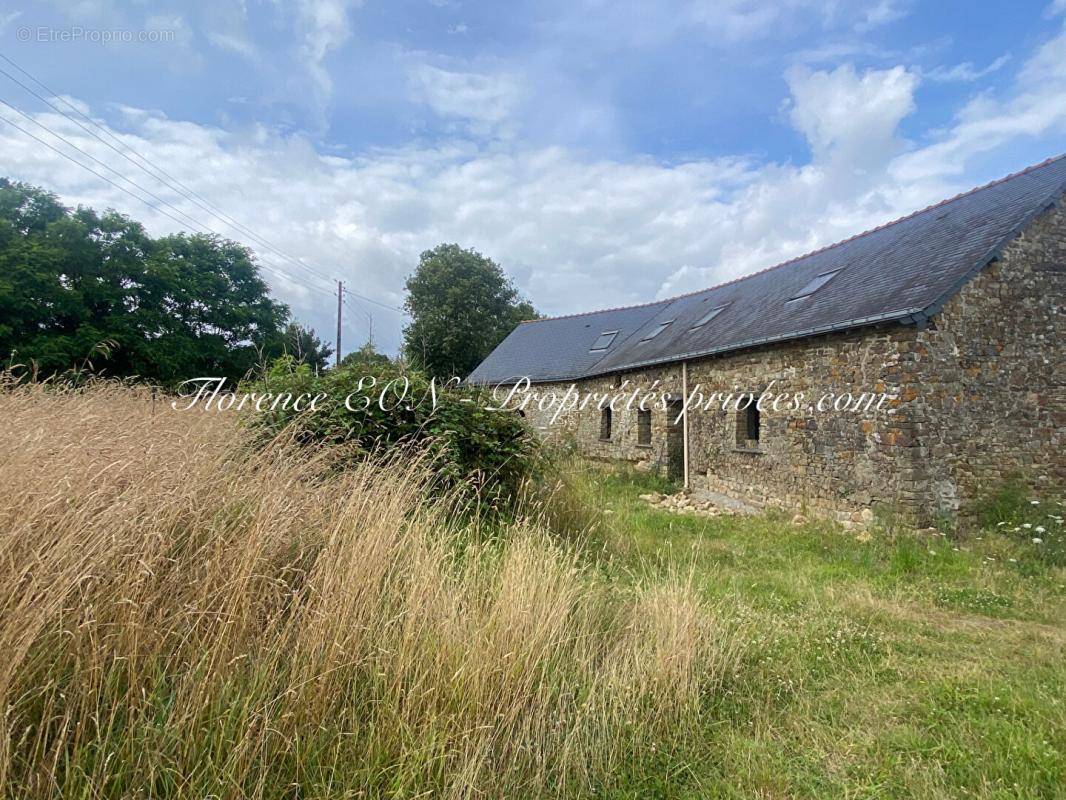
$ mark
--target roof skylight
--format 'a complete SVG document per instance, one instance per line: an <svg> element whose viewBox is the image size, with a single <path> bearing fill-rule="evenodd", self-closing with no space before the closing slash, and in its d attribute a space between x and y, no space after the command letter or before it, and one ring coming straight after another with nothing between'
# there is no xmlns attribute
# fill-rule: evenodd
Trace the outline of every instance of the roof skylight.
<svg viewBox="0 0 1066 800"><path fill-rule="evenodd" d="M645 342L655 338L667 328L671 325L674 320L669 320L658 324L658 326L640 340L640 342Z"/></svg>
<svg viewBox="0 0 1066 800"><path fill-rule="evenodd" d="M813 294L825 285L837 275L843 268L825 272L818 275L810 281L798 292L791 297L788 302L790 302L808 297Z"/></svg>
<svg viewBox="0 0 1066 800"><path fill-rule="evenodd" d="M695 330L702 327L708 323L721 313L730 303L727 303L713 308L709 310L693 324L690 330Z"/></svg>
<svg viewBox="0 0 1066 800"><path fill-rule="evenodd" d="M617 335L619 331L615 330L602 332L595 341L590 349L590 352L601 351L608 349Z"/></svg>

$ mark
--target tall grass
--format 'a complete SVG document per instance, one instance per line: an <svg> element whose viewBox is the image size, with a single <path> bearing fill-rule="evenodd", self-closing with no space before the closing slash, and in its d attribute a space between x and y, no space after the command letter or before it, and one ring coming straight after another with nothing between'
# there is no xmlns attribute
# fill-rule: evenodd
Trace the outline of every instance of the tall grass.
<svg viewBox="0 0 1066 800"><path fill-rule="evenodd" d="M735 641L681 580L626 590L599 582L572 550L529 521L516 522L504 537L479 538L469 522L457 523L448 500L427 500L427 467L416 458L336 470L334 451L299 449L283 440L254 451L232 418L174 412L142 391L101 384L75 393L37 385L0 390L0 706L0 794L13 798L248 797L578 796L607 791L638 769L644 754L668 752L699 724L701 706L737 662Z"/></svg>

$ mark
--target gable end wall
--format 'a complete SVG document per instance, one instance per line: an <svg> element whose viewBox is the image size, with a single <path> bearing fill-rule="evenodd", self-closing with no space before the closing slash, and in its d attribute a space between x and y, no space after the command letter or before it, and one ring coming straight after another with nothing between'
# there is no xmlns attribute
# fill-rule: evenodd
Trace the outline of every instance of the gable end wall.
<svg viewBox="0 0 1066 800"><path fill-rule="evenodd" d="M927 455L923 469L931 489L931 500L941 513L965 512L981 494L1014 475L1023 477L1034 489L1062 489L1066 482L1066 209L1060 204L1037 217L994 261L950 299L918 338L923 353L916 376L919 391L911 403L917 442Z"/></svg>

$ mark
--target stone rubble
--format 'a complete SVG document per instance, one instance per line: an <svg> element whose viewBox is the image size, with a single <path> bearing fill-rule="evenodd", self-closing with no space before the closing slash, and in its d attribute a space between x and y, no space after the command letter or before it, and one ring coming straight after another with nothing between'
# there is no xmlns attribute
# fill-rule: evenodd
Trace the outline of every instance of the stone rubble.
<svg viewBox="0 0 1066 800"><path fill-rule="evenodd" d="M709 517L734 516L738 513L731 509L719 506L708 500L697 500L682 491L672 495L666 495L656 492L639 495L639 498L651 506L677 514Z"/></svg>

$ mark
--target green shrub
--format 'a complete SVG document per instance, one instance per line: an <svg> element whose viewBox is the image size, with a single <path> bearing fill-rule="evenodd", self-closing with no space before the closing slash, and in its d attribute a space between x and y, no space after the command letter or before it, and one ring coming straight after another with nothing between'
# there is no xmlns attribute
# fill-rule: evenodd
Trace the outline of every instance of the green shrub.
<svg viewBox="0 0 1066 800"><path fill-rule="evenodd" d="M513 506L525 481L533 473L538 451L537 440L521 418L512 412L490 410L492 403L476 389L433 383L420 373L385 364L344 366L318 374L287 357L276 360L262 379L242 389L256 393L324 395L325 399L314 411L299 411L284 403L272 410L248 414L247 423L271 438L288 429L299 442L351 444L353 460L395 452L399 448L407 448L427 454L434 464L439 489L457 492L468 501L506 508Z"/></svg>

